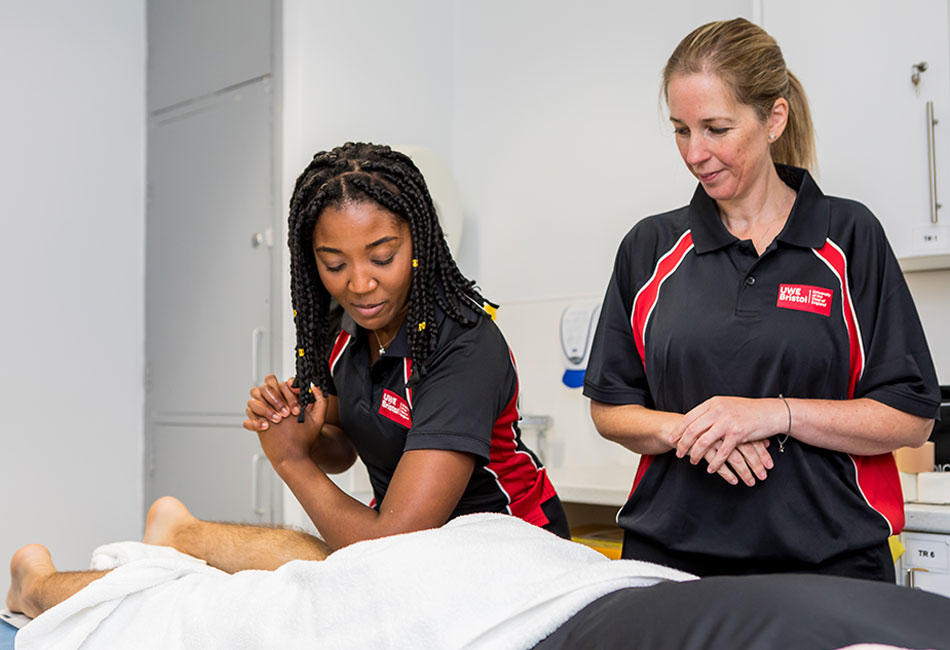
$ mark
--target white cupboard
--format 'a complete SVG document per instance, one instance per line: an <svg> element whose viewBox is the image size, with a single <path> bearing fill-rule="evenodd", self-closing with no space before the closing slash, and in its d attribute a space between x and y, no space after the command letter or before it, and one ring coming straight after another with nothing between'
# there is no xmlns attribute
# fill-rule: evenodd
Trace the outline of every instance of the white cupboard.
<svg viewBox="0 0 950 650"><path fill-rule="evenodd" d="M800 79L808 95L816 129L819 184L826 193L856 199L867 205L879 217L904 270L950 268L950 36L947 0L916 0L906 3L878 0L859 2L811 0L789 3L776 0L762 0L762 25L781 45L788 67ZM932 204L942 198L947 206L933 211ZM928 106L937 123L929 130Z"/></svg>

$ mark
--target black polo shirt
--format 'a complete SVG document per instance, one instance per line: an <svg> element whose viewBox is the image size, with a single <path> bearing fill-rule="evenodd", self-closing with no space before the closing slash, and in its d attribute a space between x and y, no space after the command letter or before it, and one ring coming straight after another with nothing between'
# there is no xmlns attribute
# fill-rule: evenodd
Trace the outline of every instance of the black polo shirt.
<svg viewBox="0 0 950 650"><path fill-rule="evenodd" d="M862 204L823 195L806 170L776 166L782 179L798 193L786 226L760 257L750 241L740 241L723 226L714 202L699 185L689 206L639 221L622 241L606 294L586 376L584 395L608 404L638 404L663 411L684 413L714 395L842 399L867 397L912 414L934 419L940 402L933 364L912 299L880 224ZM858 456L817 448L789 439L782 454L774 442L769 449L776 466L755 487L733 486L670 452L642 458L629 499L617 517L623 528L675 550L729 557L783 558L814 562L881 542L904 526L903 500L893 455Z"/></svg>
<svg viewBox="0 0 950 650"><path fill-rule="evenodd" d="M475 470L452 516L478 512L501 512L515 515L541 527L549 522L540 505L556 494L539 460L522 442L518 422L518 379L514 361L503 335L492 320L479 317L475 326L467 328L437 309L438 342L424 377L411 389L406 385L412 366L405 323L383 355L370 366L367 333L344 313L340 331L330 356L332 382L330 393L337 395L342 428L367 467L377 505L382 501L403 451L416 449L439 449L470 453L477 458Z"/></svg>

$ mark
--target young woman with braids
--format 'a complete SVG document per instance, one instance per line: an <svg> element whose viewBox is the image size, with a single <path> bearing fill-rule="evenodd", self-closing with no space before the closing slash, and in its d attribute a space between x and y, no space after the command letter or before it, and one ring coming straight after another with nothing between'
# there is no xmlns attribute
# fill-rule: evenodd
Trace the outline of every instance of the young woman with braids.
<svg viewBox="0 0 950 650"><path fill-rule="evenodd" d="M823 195L806 169L813 163L814 141L805 92L787 68L778 44L759 27L742 18L702 25L684 38L667 61L663 81L675 143L698 185L689 206L639 221L622 241L604 302L584 384L594 422L602 435L642 455L633 489L617 520L625 530L623 556L666 564L701 575L782 572L815 572L894 581L894 566L886 539L904 525L903 501L892 449L925 442L940 404L933 363L909 292L879 223L861 203Z"/></svg>
<svg viewBox="0 0 950 650"><path fill-rule="evenodd" d="M507 512L568 537L563 509L537 457L521 443L517 422L518 379L508 347L489 315L494 308L459 271L449 252L422 175L408 157L384 146L351 143L316 156L297 181L290 208L291 288L297 334L297 380L280 383L273 375L251 391L245 427L259 433L263 449L332 549L360 540L438 526L457 515L481 511ZM348 469L358 456L366 463L375 496L375 507L366 506L341 491L326 475Z"/></svg>
<svg viewBox="0 0 950 650"><path fill-rule="evenodd" d="M454 265L421 173L408 157L385 146L351 143L317 155L299 178L290 205L289 236L293 304L297 331L297 380L279 383L273 375L251 390L244 427L258 433L265 453L326 540L287 528L199 521L174 497L158 498L147 515L144 542L173 547L230 573L248 569L274 569L294 559L321 560L334 550L357 541L440 526L456 515L489 511L509 513L569 538L564 510L539 461L521 442L517 421L518 380L508 345L488 314L493 308ZM34 617L108 573L104 571L57 572L46 547L31 543L13 555L7 607ZM345 494L326 475L349 468L359 455L368 468L377 506L369 507Z"/></svg>

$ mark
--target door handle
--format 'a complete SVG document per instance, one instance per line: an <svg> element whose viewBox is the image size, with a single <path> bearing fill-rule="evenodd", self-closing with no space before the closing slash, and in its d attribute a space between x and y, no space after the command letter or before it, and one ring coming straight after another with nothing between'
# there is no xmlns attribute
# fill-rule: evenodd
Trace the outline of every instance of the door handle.
<svg viewBox="0 0 950 650"><path fill-rule="evenodd" d="M251 383L254 387L260 383L260 350L264 332L263 328L253 328L251 338Z"/></svg>
<svg viewBox="0 0 950 650"><path fill-rule="evenodd" d="M939 123L934 117L934 101L926 101L926 114L928 157L930 200L930 221L935 224L938 223L938 210L943 206L938 202L937 189L936 156L934 127Z"/></svg>
<svg viewBox="0 0 950 650"><path fill-rule="evenodd" d="M917 572L929 572L928 569L917 567L907 569L906 574L906 582L905 580L906 587L917 589L916 585L915 576Z"/></svg>

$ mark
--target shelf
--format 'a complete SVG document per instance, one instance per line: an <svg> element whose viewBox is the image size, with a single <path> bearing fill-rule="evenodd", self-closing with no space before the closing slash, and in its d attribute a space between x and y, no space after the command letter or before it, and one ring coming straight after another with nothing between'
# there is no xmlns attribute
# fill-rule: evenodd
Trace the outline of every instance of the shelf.
<svg viewBox="0 0 950 650"><path fill-rule="evenodd" d="M941 533L950 533L950 505L938 505L908 502L905 505L905 531L911 531Z"/></svg>
<svg viewBox="0 0 950 650"><path fill-rule="evenodd" d="M943 255L920 256L900 258L899 262L901 269L904 273L913 272L950 269L950 254L941 254Z"/></svg>

